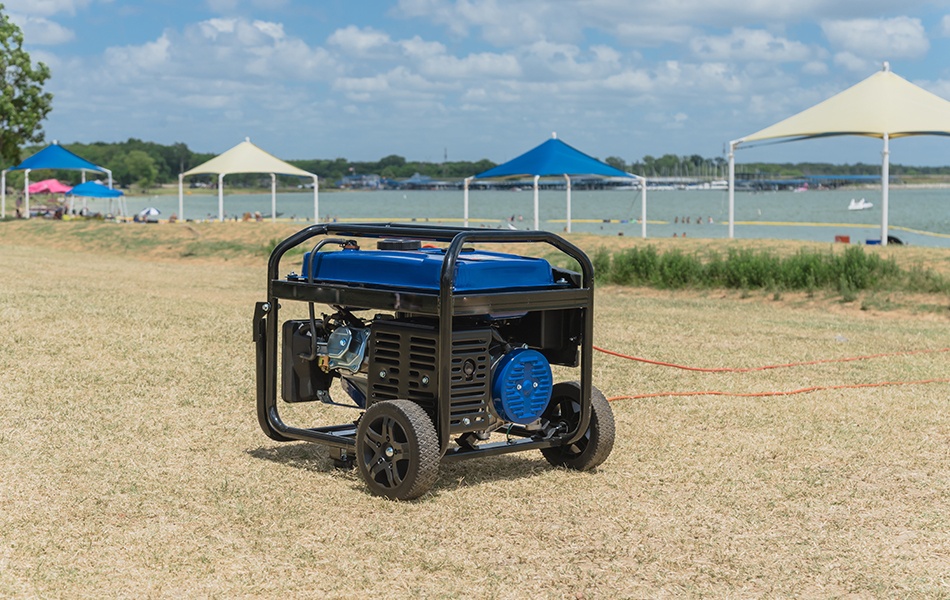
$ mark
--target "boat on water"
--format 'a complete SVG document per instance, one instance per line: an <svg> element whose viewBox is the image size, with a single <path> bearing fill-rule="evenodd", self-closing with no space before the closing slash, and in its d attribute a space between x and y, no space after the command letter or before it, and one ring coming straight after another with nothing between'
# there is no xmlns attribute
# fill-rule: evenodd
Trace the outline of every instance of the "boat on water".
<svg viewBox="0 0 950 600"><path fill-rule="evenodd" d="M864 197L859 200L852 198L848 207L848 210L864 210L869 209L873 207L873 203L866 201Z"/></svg>

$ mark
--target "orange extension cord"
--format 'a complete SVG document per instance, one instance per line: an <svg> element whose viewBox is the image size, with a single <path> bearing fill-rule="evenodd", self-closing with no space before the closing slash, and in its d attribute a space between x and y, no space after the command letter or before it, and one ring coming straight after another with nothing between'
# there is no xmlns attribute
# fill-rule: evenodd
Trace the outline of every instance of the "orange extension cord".
<svg viewBox="0 0 950 600"><path fill-rule="evenodd" d="M738 373L830 363L864 360L893 356L906 356L920 354L950 352L950 348L918 350L833 359L829 359L746 368L709 368L693 367L640 358L593 346L593 349L602 353L621 358L649 364L705 373ZM641 399L657 397L673 397L709 395L743 397L756 397L787 396L825 390L866 388L903 385L919 385L935 383L950 383L950 378L936 378L923 380L827 386L814 386L796 390L749 393L740 393L716 391L676 392L665 392L636 395L625 395L608 398L610 402L625 399Z"/></svg>

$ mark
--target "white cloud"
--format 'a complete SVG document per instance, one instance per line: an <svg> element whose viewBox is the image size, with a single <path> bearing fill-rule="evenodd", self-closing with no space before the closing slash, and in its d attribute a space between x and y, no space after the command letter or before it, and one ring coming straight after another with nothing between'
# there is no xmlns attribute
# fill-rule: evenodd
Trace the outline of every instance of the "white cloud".
<svg viewBox="0 0 950 600"><path fill-rule="evenodd" d="M224 34L233 33L237 24L236 19L223 19L213 18L199 23L197 27L203 36L213 41L217 40L218 34Z"/></svg>
<svg viewBox="0 0 950 600"><path fill-rule="evenodd" d="M8 18L20 28L23 34L25 43L31 45L57 45L72 41L75 37L75 33L70 29L43 17L37 17L10 13Z"/></svg>
<svg viewBox="0 0 950 600"><path fill-rule="evenodd" d="M614 48L604 45L596 45L591 47L591 51L594 55L597 62L616 66L620 65L622 54Z"/></svg>
<svg viewBox="0 0 950 600"><path fill-rule="evenodd" d="M513 47L543 39L559 42L578 42L589 29L608 32L632 47L650 47L659 45L684 43L699 32L710 27L755 27L764 24L788 24L811 21L817 14L829 19L851 19L870 14L886 14L894 9L891 0L798 0L794 2L778 3L771 0L668 0L661 2L618 0L553 1L547 0L400 0L390 14L406 18L424 19L444 27L455 36L466 37L474 31L481 38L497 46ZM901 5L904 10L928 4L927 0L907 0Z"/></svg>
<svg viewBox="0 0 950 600"><path fill-rule="evenodd" d="M653 87L653 82L649 74L643 71L637 70L628 70L623 72L612 75L605 80L604 84L607 89L628 93L644 93L650 91Z"/></svg>
<svg viewBox="0 0 950 600"><path fill-rule="evenodd" d="M690 43L690 48L695 55L704 60L725 61L803 62L809 58L812 53L805 44L778 37L767 31L742 28L735 28L727 37L703 36L694 38Z"/></svg>
<svg viewBox="0 0 950 600"><path fill-rule="evenodd" d="M505 104L510 104L515 103L521 100L521 95L496 87L489 89L481 87L479 88L468 89L462 94L461 99L469 110L475 109L475 107L481 107L481 109L489 109L490 105L498 103Z"/></svg>
<svg viewBox="0 0 950 600"><path fill-rule="evenodd" d="M581 81L590 81L597 86L602 80L622 72L626 66L623 54L612 48L599 44L587 49L571 44L541 40L515 50L526 78L552 82L561 81L570 86ZM638 57L633 53L632 58Z"/></svg>
<svg viewBox="0 0 950 600"><path fill-rule="evenodd" d="M135 74L146 71L156 71L164 69L167 64L170 54L170 41L166 33L155 41L138 46L129 46L108 48L105 53L105 60L110 67L121 72Z"/></svg>
<svg viewBox="0 0 950 600"><path fill-rule="evenodd" d="M344 93L349 100L357 102L379 102L383 103L394 100L423 100L430 101L436 98L437 92L447 89L445 84L432 82L404 67L400 66L386 72L367 77L340 77L333 81L331 89Z"/></svg>
<svg viewBox="0 0 950 600"><path fill-rule="evenodd" d="M950 80L938 80L934 82L915 82L919 85L939 96L946 99L950 99Z"/></svg>
<svg viewBox="0 0 950 600"><path fill-rule="evenodd" d="M247 72L266 79L283 78L297 79L302 78L307 79L320 78L322 74L331 74L336 70L334 62L327 51L321 48L313 49L299 39L280 40L272 45L264 45L254 48L248 49L248 55L252 57L247 64Z"/></svg>
<svg viewBox="0 0 950 600"><path fill-rule="evenodd" d="M636 20L629 21L621 19L614 23L606 24L607 29L613 32L619 39L630 45L639 46L654 46L671 43L681 43L687 41L697 34L698 30L692 26L680 24L658 23L653 22L649 23Z"/></svg>
<svg viewBox="0 0 950 600"><path fill-rule="evenodd" d="M444 55L447 49L441 42L427 42L417 35L410 39L400 41L399 43L405 55L409 58L423 60Z"/></svg>
<svg viewBox="0 0 950 600"><path fill-rule="evenodd" d="M428 57L419 64L419 70L428 76L444 80L462 80L487 77L504 79L522 76L522 70L516 58L512 56L490 53L477 53L461 58L444 54Z"/></svg>
<svg viewBox="0 0 950 600"><path fill-rule="evenodd" d="M919 20L908 17L867 19L867 15L895 15L892 3L881 0L799 0L781 5L769 0L667 0L660 2L613 0L396 0L387 11L366 0L345 11L318 3L296 3L293 17L269 9L287 9L289 0L198 0L198 10L211 10L214 18L157 31L154 22L136 44L114 47L90 57L88 46L41 47L53 60L50 90L57 96L52 124L71 122L76 131L157 139L187 132L186 143L206 150L216 131L267 139L254 130L320 130L321 136L283 136L282 144L297 144L299 157L340 155L371 158L380 150L418 156L417 148L456 139L469 152L497 158L498 147L538 131L585 131L595 153L624 155L607 146L624 127L628 145L632 135L644 141L644 153L711 152L700 140L715 137L715 153L723 141L802 109L830 95L852 68L865 75L887 58L924 56L930 47L923 30L950 36L950 15ZM110 0L5 0L31 9L21 14L50 24L43 38L53 43L57 22L80 30L79 19L56 19L84 7L114 7L96 19L129 18L128 3L109 4ZM933 0L907 0L896 10L914 16L913 8ZM283 111L293 116L286 121L265 122L259 115ZM661 145L679 135L686 150ZM97 91L78 91L82 80L94 81ZM63 40L69 29L57 30Z"/></svg>
<svg viewBox="0 0 950 600"><path fill-rule="evenodd" d="M263 10L272 11L284 8L290 5L290 0L252 0L251 4L255 7Z"/></svg>
<svg viewBox="0 0 950 600"><path fill-rule="evenodd" d="M483 39L494 45L507 47L520 45L528 41L547 39L559 41L575 41L581 38L581 24L576 17L579 8L575 2L544 2L533 0L460 0L456 3L445 0L400 0L394 13L405 17L424 18L446 27L456 36L467 36L472 28L478 30Z"/></svg>
<svg viewBox="0 0 950 600"><path fill-rule="evenodd" d="M802 72L807 75L816 76L826 75L829 71L827 64L823 61L811 61L802 66Z"/></svg>
<svg viewBox="0 0 950 600"><path fill-rule="evenodd" d="M398 17L407 18L425 18L433 22L447 26L454 35L463 36L468 34L467 24L457 17L454 6L445 0L399 0L397 6L391 10L391 14Z"/></svg>
<svg viewBox="0 0 950 600"><path fill-rule="evenodd" d="M939 31L940 35L947 37L950 37L950 15L946 15L942 17L940 22Z"/></svg>
<svg viewBox="0 0 950 600"><path fill-rule="evenodd" d="M34 65L41 62L45 64L51 69L51 73L55 76L56 71L61 68L71 68L70 63L73 62L67 59L65 60L53 53L46 50L39 49L39 50L30 51L31 59Z"/></svg>
<svg viewBox="0 0 950 600"><path fill-rule="evenodd" d="M821 27L829 42L835 47L854 56L862 56L868 58L917 58L926 54L930 46L925 30L920 19L903 16L889 19L856 19L821 22Z"/></svg>
<svg viewBox="0 0 950 600"><path fill-rule="evenodd" d="M870 60L860 57L850 52L845 51L834 54L834 63L851 71L861 73L874 70L874 62Z"/></svg>
<svg viewBox="0 0 950 600"><path fill-rule="evenodd" d="M6 10L10 13L16 13L33 16L49 17L62 14L75 15L79 9L83 9L90 5L91 0L5 0L3 3Z"/></svg>
<svg viewBox="0 0 950 600"><path fill-rule="evenodd" d="M251 21L241 18L215 18L187 27L184 32L173 37L171 70L186 73L191 76L237 79L249 75L276 81L286 79L330 79L338 71L335 62L326 48L312 47L299 38L287 35L281 23L259 20ZM202 60L193 60L197 55Z"/></svg>
<svg viewBox="0 0 950 600"><path fill-rule="evenodd" d="M282 41L285 37L283 25L279 23L270 22L259 20L255 20L252 26L265 35L276 41Z"/></svg>
<svg viewBox="0 0 950 600"><path fill-rule="evenodd" d="M239 0L206 0L206 4L211 11L221 13L231 13L235 11L239 4Z"/></svg>
<svg viewBox="0 0 950 600"><path fill-rule="evenodd" d="M361 28L351 25L345 28L336 30L328 39L328 43L339 48L347 54L363 57L372 55L376 51L390 46L391 40L388 34L375 30L370 27Z"/></svg>
<svg viewBox="0 0 950 600"><path fill-rule="evenodd" d="M228 107L233 102L233 98L227 95L217 94L189 94L181 97L181 102L188 106L201 109L216 110L220 110Z"/></svg>

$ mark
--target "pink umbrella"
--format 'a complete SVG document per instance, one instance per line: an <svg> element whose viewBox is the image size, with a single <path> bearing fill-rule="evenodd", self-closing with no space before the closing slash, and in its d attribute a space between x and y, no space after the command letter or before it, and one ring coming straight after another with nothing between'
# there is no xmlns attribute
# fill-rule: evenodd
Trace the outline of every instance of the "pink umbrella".
<svg viewBox="0 0 950 600"><path fill-rule="evenodd" d="M28 190L30 194L40 194L44 193L53 194L58 194L65 193L71 190L72 187L64 184L55 179L47 179L29 185Z"/></svg>

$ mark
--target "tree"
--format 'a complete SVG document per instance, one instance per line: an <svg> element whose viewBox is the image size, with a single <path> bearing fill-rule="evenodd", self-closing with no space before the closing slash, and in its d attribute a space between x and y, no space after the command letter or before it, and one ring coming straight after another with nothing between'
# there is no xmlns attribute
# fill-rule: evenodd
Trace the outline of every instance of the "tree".
<svg viewBox="0 0 950 600"><path fill-rule="evenodd" d="M158 173L155 160L146 152L142 150L132 150L126 156L124 160L128 175L131 180L136 180L140 187L146 190L154 183Z"/></svg>
<svg viewBox="0 0 950 600"><path fill-rule="evenodd" d="M407 163L404 157L397 155L389 155L379 160L378 165L378 169L384 169L387 167L392 167L396 168L404 166Z"/></svg>
<svg viewBox="0 0 950 600"><path fill-rule="evenodd" d="M23 35L19 27L10 21L4 11L4 6L0 3L0 73L2 77L2 88L0 92L0 162L15 164L20 162L20 147L26 144L43 142L44 133L40 124L51 110L52 94L43 91L43 85L50 76L49 68L41 61L34 67L28 53L22 48Z"/></svg>

